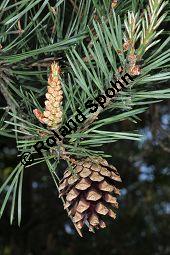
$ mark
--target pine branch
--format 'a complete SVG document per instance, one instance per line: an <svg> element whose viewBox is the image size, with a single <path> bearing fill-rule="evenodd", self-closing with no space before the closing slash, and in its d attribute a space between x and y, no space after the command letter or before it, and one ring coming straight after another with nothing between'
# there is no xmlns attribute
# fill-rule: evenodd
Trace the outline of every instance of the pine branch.
<svg viewBox="0 0 170 255"><path fill-rule="evenodd" d="M165 18L167 14L168 13L165 13L160 16L160 14L165 7L168 3L168 1L158 0L149 0L149 6L148 4L147 9L144 10L144 16L142 20L142 31L141 36L140 45L137 51L139 56L141 56L149 49L158 43L161 40L155 40L162 32L163 30L156 32L157 29Z"/></svg>
<svg viewBox="0 0 170 255"><path fill-rule="evenodd" d="M39 101L46 91L46 80L43 76L47 74L45 67L42 71L41 66L48 67L52 60L59 59L58 52L62 56L68 55L64 63L62 79L62 87L65 98L63 102L63 125L72 117L74 117L79 107L89 117L78 130L66 136L65 143L62 141L44 156L36 159L32 166L42 162L56 162L61 158L65 159L68 163L72 162L74 156L77 160L88 156L101 155L107 156L100 148L105 143L118 141L122 139L139 140L141 136L135 133L107 131L104 127L123 120L129 120L135 122L140 119L136 116L145 111L146 105L170 98L170 89L155 89L155 83L160 83L170 78L169 66L170 54L168 47L169 39L165 40L162 44L151 52L150 48L156 45L155 38L161 33L156 31L158 27L165 17L164 13L160 18L160 14L167 3L160 0L150 0L149 5L142 15L137 10L138 3L129 1L120 3L121 10L117 7L115 11L110 10L111 2L106 0L100 1L96 0L76 2L76 11L69 16L69 22L65 20L66 1L57 1L53 9L47 0L40 6L41 1L35 1L31 0L28 5L27 0L13 4L3 1L1 17L3 25L1 33L3 39L2 43L3 47L0 58L4 62L12 65L12 74L17 76L17 83L9 84L9 91L7 87L7 79L3 80L1 90L11 108L17 101L16 111L9 112L10 119L6 120L5 124L1 130L1 134L10 137L14 131L17 144L18 151L28 151L33 153L32 146L38 141L46 142L46 140L51 133L47 126L42 126L32 114L34 108L44 110ZM112 99L108 99L105 105L108 115L98 119L103 110L102 106L91 116L83 104L89 99L95 100L96 96L103 93L108 87L114 75L118 81L126 72L134 76L134 82L127 89ZM13 223L16 198L18 194L18 224L21 220L21 202L23 169L20 163L9 177L0 190L5 192L8 184L9 186L0 212L1 216L12 194L11 219ZM51 166L47 164L53 179L59 181L57 174ZM130 9L132 3L132 13L130 10L124 20L125 30L121 18ZM22 114L19 106L25 107L26 115ZM50 101L54 103L53 91L51 90ZM18 27L21 31L20 22L24 33L18 35ZM138 63L139 57L145 61L142 65ZM99 150L94 151L94 147L99 146ZM38 84L42 85L41 89L37 88ZM147 51L147 58L143 55ZM37 65L39 70L34 70ZM47 117L51 117L46 111ZM31 19L26 19L30 15ZM123 44L123 36L125 41Z"/></svg>
<svg viewBox="0 0 170 255"><path fill-rule="evenodd" d="M104 110L102 107L98 107L100 108L94 113L84 122L83 127L81 127L77 130L80 131L84 131L88 129L93 123L94 122L98 119L99 115L106 110L110 103L113 103L113 100L116 101L116 99L119 95L118 96L118 91L115 90L117 89L114 89L115 93L115 94L114 98L108 98L107 96ZM123 85L123 81L121 80L117 77L117 81L120 81ZM120 89L123 89L119 87L118 89L122 90Z"/></svg>

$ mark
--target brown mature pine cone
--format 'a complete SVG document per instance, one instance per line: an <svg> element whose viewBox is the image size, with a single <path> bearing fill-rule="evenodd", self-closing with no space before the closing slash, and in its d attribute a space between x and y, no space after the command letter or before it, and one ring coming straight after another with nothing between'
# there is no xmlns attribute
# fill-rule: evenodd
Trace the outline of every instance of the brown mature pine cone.
<svg viewBox="0 0 170 255"><path fill-rule="evenodd" d="M115 167L108 164L108 162L101 157L91 157L79 161L73 166L74 174L72 174L70 170L66 169L64 176L60 183L59 188L59 197L63 196L66 201L64 208L68 210L69 214L71 217L76 228L81 236L82 236L81 230L84 225L88 225L89 231L94 232L94 229L104 228L107 226L103 220L103 216L107 215L114 219L115 219L116 215L113 209L118 208L118 204L116 198L117 195L120 195L120 191L115 185L116 182L121 182L121 179Z"/></svg>

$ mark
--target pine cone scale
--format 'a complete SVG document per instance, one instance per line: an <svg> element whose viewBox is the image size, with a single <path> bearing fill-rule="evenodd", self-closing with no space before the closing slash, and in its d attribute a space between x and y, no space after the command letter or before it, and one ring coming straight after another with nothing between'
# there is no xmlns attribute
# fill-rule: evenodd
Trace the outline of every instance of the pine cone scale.
<svg viewBox="0 0 170 255"><path fill-rule="evenodd" d="M115 196L120 194L120 190L115 186L115 182L121 182L121 179L115 167L109 165L106 160L105 160L100 157L96 158L92 157L78 161L74 162L73 169L76 174L72 176L71 172L67 169L62 180L61 181L59 187L60 196L62 196L66 199L66 203L64 208L68 210L71 217L80 235L81 235L81 230L85 224L89 227L89 231L94 232L95 229L104 228L106 227L106 225L101 217L108 216L115 220L116 214L111 208L118 208L117 200Z"/></svg>

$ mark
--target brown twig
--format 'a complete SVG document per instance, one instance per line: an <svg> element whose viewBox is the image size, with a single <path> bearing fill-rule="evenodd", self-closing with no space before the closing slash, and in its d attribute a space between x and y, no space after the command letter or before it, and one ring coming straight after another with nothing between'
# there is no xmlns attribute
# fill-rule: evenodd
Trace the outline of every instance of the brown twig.
<svg viewBox="0 0 170 255"><path fill-rule="evenodd" d="M15 32L19 34L23 33L25 31L23 30L22 29L21 24L21 20L19 19L17 23L18 25L18 30L16 31ZM16 3L17 3L17 0L13 1ZM17 8L17 7L16 6L16 8Z"/></svg>
<svg viewBox="0 0 170 255"><path fill-rule="evenodd" d="M106 110L110 103L117 98L118 94L118 91L115 90L115 94L114 98L106 98L105 108L103 109L101 106L95 113L95 114L90 115L90 117L84 122L83 127L83 128L81 127L77 130L80 131L78 130L84 131L88 129L90 125L92 125L93 122L97 119L98 119L98 116L105 110ZM123 80L122 82L121 78L116 77L117 79L117 81L119 81L123 83Z"/></svg>
<svg viewBox="0 0 170 255"><path fill-rule="evenodd" d="M99 108L94 115L93 113L92 116L91 116L84 122L83 126L84 127L79 129L82 131L84 131L88 129L97 118L98 120L98 116L105 110L102 108ZM109 98L105 105L105 109L107 109L106 108L109 104L111 102L111 98L110 100Z"/></svg>
<svg viewBox="0 0 170 255"><path fill-rule="evenodd" d="M29 66L27 67L33 67L38 66L41 67L39 66L44 67L49 67L50 66L52 62L56 61L56 62L60 59L62 58L56 57L50 57L52 58L47 58L40 60L37 61L27 65Z"/></svg>
<svg viewBox="0 0 170 255"><path fill-rule="evenodd" d="M24 32L24 30L22 30L20 18L17 23L18 23L18 33L20 34Z"/></svg>

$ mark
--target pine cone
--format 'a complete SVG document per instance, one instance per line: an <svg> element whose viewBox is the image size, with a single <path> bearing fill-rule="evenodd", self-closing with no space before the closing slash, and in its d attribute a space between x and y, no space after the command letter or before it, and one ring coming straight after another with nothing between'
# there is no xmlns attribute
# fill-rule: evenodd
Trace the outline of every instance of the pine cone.
<svg viewBox="0 0 170 255"><path fill-rule="evenodd" d="M102 218L103 216L107 215L115 219L116 215L112 208L118 208L118 204L116 199L116 195L120 195L120 190L114 186L115 182L121 182L121 179L115 167L108 164L107 161L100 157L94 157L90 158L87 158L79 161L73 166L74 172L74 176L69 169L66 169L64 176L60 183L59 188L59 197L63 196L66 200L64 208L68 210L69 214L71 217L76 228L82 237L81 230L85 223L89 227L89 231L94 232L94 229L105 228L106 225Z"/></svg>
<svg viewBox="0 0 170 255"><path fill-rule="evenodd" d="M48 80L48 88L47 86L48 91L46 94L47 101L46 99L45 104L45 110L43 113L38 109L34 109L33 112L40 122L47 125L49 128L53 128L57 129L60 125L62 121L62 117L63 113L61 108L63 97L63 93L61 83L59 76L60 72L61 72L60 69L59 65L57 63L53 63L51 66L51 71Z"/></svg>

